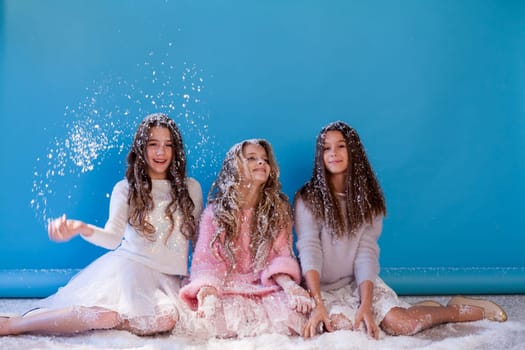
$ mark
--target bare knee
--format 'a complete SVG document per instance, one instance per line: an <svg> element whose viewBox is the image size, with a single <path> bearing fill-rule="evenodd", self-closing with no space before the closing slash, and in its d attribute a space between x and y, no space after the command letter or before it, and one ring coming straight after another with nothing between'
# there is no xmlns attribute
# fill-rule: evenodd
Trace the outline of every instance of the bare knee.
<svg viewBox="0 0 525 350"><path fill-rule="evenodd" d="M157 332L161 333L162 332L167 332L172 331L176 324L176 319L172 316L164 316L159 319L157 325L158 325Z"/></svg>
<svg viewBox="0 0 525 350"><path fill-rule="evenodd" d="M421 330L421 325L419 321L408 313L406 309L398 307L394 307L387 313L381 323L381 327L387 334L394 335L413 335Z"/></svg>

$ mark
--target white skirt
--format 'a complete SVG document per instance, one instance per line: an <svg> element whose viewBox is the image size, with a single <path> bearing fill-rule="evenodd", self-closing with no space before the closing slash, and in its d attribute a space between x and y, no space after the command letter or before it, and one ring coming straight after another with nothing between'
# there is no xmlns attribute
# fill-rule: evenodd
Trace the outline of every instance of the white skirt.
<svg viewBox="0 0 525 350"><path fill-rule="evenodd" d="M103 255L77 274L64 286L58 289L56 293L42 300L38 306L45 309L54 309L74 306L97 307L119 312L121 319L157 318L162 316L171 315L177 318L179 308L181 304L178 294L181 284L180 276L167 275L124 256L120 255L117 251L112 251Z"/></svg>
<svg viewBox="0 0 525 350"><path fill-rule="evenodd" d="M321 295L327 310L329 314L333 314L342 313L353 322L360 304L360 300L359 289L355 281L338 289L327 291L322 291ZM411 306L407 303L400 300L397 295L381 278L377 277L374 284L372 305L374 320L378 326L390 310L395 307L400 307L407 308Z"/></svg>

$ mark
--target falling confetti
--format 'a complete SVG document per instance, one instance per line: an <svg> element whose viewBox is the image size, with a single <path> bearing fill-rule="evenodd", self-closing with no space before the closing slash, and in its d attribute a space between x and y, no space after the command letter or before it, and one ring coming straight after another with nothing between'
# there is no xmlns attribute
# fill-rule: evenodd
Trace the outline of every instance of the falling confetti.
<svg viewBox="0 0 525 350"><path fill-rule="evenodd" d="M44 154L36 159L32 187L33 199L29 202L35 213L35 217L45 223L51 218L61 215L63 209L54 207L53 203L63 196L72 200L77 189L75 184L62 195L63 185L59 184L64 177L80 177L99 168L112 155L119 155L120 163L115 165L122 169L126 167L125 158L137 126L145 115L156 112L166 113L176 122L182 133L188 158L188 171L190 175L201 169L215 165L217 161L214 152L214 139L209 135L207 121L209 116L202 103L205 86L203 71L196 66L185 62L179 65L171 64L174 60L170 55L175 46L169 42L166 51L160 55L153 51L149 52L145 61L136 65L136 72L140 79L128 80L116 75L108 75L86 88L86 95L75 105L65 106L63 133L53 137ZM103 197L109 197L106 192Z"/></svg>

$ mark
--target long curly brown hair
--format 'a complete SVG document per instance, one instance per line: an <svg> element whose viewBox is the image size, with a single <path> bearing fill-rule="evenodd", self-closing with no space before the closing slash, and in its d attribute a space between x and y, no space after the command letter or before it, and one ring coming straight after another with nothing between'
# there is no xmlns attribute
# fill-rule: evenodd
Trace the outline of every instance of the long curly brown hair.
<svg viewBox="0 0 525 350"><path fill-rule="evenodd" d="M170 221L170 233L166 238L166 242L175 226L174 215L178 209L182 213L182 219L179 228L185 237L189 240L194 238L197 224L192 214L195 206L189 194L186 181L186 159L181 134L174 121L166 115L159 113L155 113L145 117L137 129L130 152L127 157L128 166L125 174L129 184L128 202L129 206L129 224L136 228L139 233L152 242L155 238L155 227L147 219L148 214L154 207L153 199L151 194L152 186L152 181L148 173L148 166L146 160L146 149L152 127L161 127L169 130L173 147L173 158L167 174L167 179L171 185L171 201L164 212Z"/></svg>
<svg viewBox="0 0 525 350"><path fill-rule="evenodd" d="M251 139L236 144L227 152L220 171L210 190L207 202L214 205L214 221L217 227L210 244L210 248L218 255L214 247L216 243L222 246L227 256L219 258L229 262L232 267L235 263L233 248L241 226L240 219L242 209L240 205L242 199L240 190L242 177L242 168L247 161L244 157L243 151L247 144L259 145L265 149L270 167L269 177L264 186L259 201L254 209L250 243L250 249L254 262L254 269L258 270L264 266L274 242L281 230L285 228L291 230L292 220L291 210L288 198L282 191L279 179L279 169L270 143L262 139ZM291 251L291 239L289 243Z"/></svg>
<svg viewBox="0 0 525 350"><path fill-rule="evenodd" d="M366 222L371 223L374 217L378 215L386 215L386 206L384 196L378 181L372 169L359 136L355 129L341 121L336 121L322 128L317 138L312 177L296 194L295 200L302 197L307 208L312 212L316 219L324 223L332 234L339 238L347 236L352 236L361 225ZM345 176L346 210L343 210L327 179L329 175L325 167L323 158L324 150L324 140L328 131L340 131L346 143L349 163Z"/></svg>

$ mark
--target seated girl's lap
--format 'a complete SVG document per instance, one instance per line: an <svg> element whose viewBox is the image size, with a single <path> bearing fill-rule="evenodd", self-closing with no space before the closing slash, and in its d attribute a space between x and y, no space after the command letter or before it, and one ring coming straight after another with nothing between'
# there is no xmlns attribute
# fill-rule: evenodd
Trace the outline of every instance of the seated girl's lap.
<svg viewBox="0 0 525 350"><path fill-rule="evenodd" d="M360 300L359 289L355 281L347 285L337 289L328 291L322 291L322 298L329 314L337 314L342 313L349 319L353 321L360 304ZM387 313L394 307L401 307L408 308L410 305L399 299L396 293L378 277L374 285L373 304L372 302L375 321L378 325L382 321Z"/></svg>

